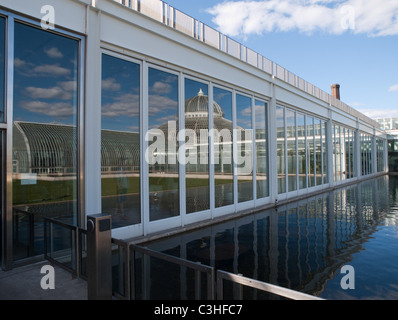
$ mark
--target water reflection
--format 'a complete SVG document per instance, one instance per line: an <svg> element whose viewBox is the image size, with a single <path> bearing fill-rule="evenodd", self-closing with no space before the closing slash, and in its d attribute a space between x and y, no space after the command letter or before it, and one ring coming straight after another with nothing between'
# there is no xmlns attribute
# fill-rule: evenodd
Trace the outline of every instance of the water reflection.
<svg viewBox="0 0 398 320"><path fill-rule="evenodd" d="M8 164L12 166L13 246L13 255L16 260L43 253L43 217L68 217L71 223L76 224L78 211L77 200L77 166L77 144L79 68L79 40L27 25L21 22L14 22L14 57L12 61L14 69L13 96L12 163Z"/></svg>
<svg viewBox="0 0 398 320"><path fill-rule="evenodd" d="M398 298L398 253L397 246L391 241L398 236L398 181L396 177L383 177L278 208L278 210L270 210L169 239L149 244L151 248L196 261L224 270L326 298L344 299L348 295L340 286L340 270L343 265L353 264L357 271L357 288L348 293L350 298L363 298L374 297L372 283L376 283L380 296L392 299ZM159 285L154 274L156 268L149 262L145 271L151 279L150 286L145 288L148 298L160 294L156 289L160 285L167 288L164 278ZM187 274L180 274L180 294L188 292L192 280ZM244 291L247 299L263 299L261 292ZM372 260L373 247L379 248L376 261ZM236 298L233 290L226 290L227 298ZM373 262L362 265L358 262L367 258ZM384 267L379 261L388 261L388 267ZM381 283L374 279L385 279ZM162 263L156 261L157 266Z"/></svg>

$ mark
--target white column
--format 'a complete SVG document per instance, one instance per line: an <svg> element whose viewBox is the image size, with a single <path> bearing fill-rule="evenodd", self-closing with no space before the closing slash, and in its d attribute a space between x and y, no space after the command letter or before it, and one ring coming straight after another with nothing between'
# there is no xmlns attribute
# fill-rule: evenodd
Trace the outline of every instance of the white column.
<svg viewBox="0 0 398 320"><path fill-rule="evenodd" d="M359 121L357 118L357 129L355 132L354 136L355 136L354 155L354 165L355 163L354 169L356 172L356 176L358 179L360 178L362 173L361 162L362 162L361 155L361 144L360 137L361 139L359 128Z"/></svg>
<svg viewBox="0 0 398 320"><path fill-rule="evenodd" d="M268 109L268 130L269 136L268 134L269 160L269 184L270 198L271 202L275 202L277 198L278 192L277 169L277 139L276 116L276 107L275 86L273 82L271 85L271 92L272 96L270 101L270 105Z"/></svg>
<svg viewBox="0 0 398 320"><path fill-rule="evenodd" d="M84 202L84 212L82 212L82 226L85 222L85 216L92 214L96 214L101 213L101 116L101 62L100 39L100 25L101 13L91 6L87 6L86 27L86 64L84 69L85 75L85 90L84 105L80 107L84 109L84 113L83 122L79 125L84 127L84 136L81 142L84 147L84 168L83 172L84 178L84 190L83 194Z"/></svg>

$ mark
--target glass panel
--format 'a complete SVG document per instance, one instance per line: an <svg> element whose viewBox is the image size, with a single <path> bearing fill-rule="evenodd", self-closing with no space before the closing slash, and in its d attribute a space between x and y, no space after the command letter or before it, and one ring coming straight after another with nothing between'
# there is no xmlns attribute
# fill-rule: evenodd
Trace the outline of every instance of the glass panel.
<svg viewBox="0 0 398 320"><path fill-rule="evenodd" d="M363 134L361 133L359 133L359 137L358 141L360 145L360 158L361 156L360 162L361 168L360 170L362 176L364 173L364 156L363 139Z"/></svg>
<svg viewBox="0 0 398 320"><path fill-rule="evenodd" d="M112 215L112 227L115 228L141 223L140 204L140 65L107 55L102 54L102 90L101 94L102 104L101 158L102 196L102 212Z"/></svg>
<svg viewBox="0 0 398 320"><path fill-rule="evenodd" d="M186 142L185 146L186 156L186 212L191 213L210 209L209 163L208 159L209 155L209 136L208 132L209 126L209 119L208 114L209 110L208 91L208 85L189 79L185 79L185 136Z"/></svg>
<svg viewBox="0 0 398 320"><path fill-rule="evenodd" d="M327 184L328 182L327 174L328 170L328 156L327 149L326 130L326 122L322 121L322 150L323 170L323 184Z"/></svg>
<svg viewBox="0 0 398 320"><path fill-rule="evenodd" d="M232 93L228 91L214 87L213 92L214 102L213 115L214 119L213 123L214 141L214 159L215 195L215 207L219 207L232 204L234 203L233 176L233 155L232 151L233 145L232 141L233 137L232 112Z"/></svg>
<svg viewBox="0 0 398 320"><path fill-rule="evenodd" d="M3 235L3 215L2 217L3 211L3 204L5 191L3 188L3 183L0 183L0 266L3 266ZM5 144L4 142L5 136L5 131L1 130L0 131L0 182L4 181L5 168L4 167L3 157ZM5 265L5 260L4 263Z"/></svg>
<svg viewBox="0 0 398 320"><path fill-rule="evenodd" d="M15 23L14 93L13 152L13 212L14 258L18 259L43 253L43 217L51 217L60 219L72 224L77 224L77 138L79 41L20 23Z"/></svg>
<svg viewBox="0 0 398 320"><path fill-rule="evenodd" d="M346 142L347 129L343 127L341 127L341 136L340 140L341 146L341 180L345 180L346 178L346 157L347 155Z"/></svg>
<svg viewBox="0 0 398 320"><path fill-rule="evenodd" d="M321 120L317 119L315 119L315 152L316 164L315 168L316 178L316 185L321 185L322 183L322 149L321 140L322 128L322 124Z"/></svg>
<svg viewBox="0 0 398 320"><path fill-rule="evenodd" d="M348 179L350 178L350 156L351 158L350 150L350 146L351 130L346 128L345 131L345 178Z"/></svg>
<svg viewBox="0 0 398 320"><path fill-rule="evenodd" d="M252 98L236 94L236 114L237 122L236 126L237 132L237 160L238 182L238 202L248 201L253 199L253 141L252 118Z"/></svg>
<svg viewBox="0 0 398 320"><path fill-rule="evenodd" d="M4 122L5 120L4 116L5 106L5 18L1 17L0 18L0 122Z"/></svg>
<svg viewBox="0 0 398 320"><path fill-rule="evenodd" d="M350 146L350 173L351 173L350 177L352 178L356 176L355 167L355 160L354 162L355 156L355 133L352 129L351 131Z"/></svg>
<svg viewBox="0 0 398 320"><path fill-rule="evenodd" d="M178 76L149 67L148 72L148 132L146 136L148 143L148 148L146 156L148 162L149 174L149 197L150 221L154 221L179 215L179 167L177 163L177 151L178 145L177 141L178 129Z"/></svg>
<svg viewBox="0 0 398 320"><path fill-rule="evenodd" d="M316 186L315 185L315 169L314 165L315 165L314 159L315 155L314 144L314 119L311 117L306 116L306 120L307 140L307 157L308 163L307 161L308 179L308 187Z"/></svg>
<svg viewBox="0 0 398 320"><path fill-rule="evenodd" d="M276 118L277 140L277 164L278 186L278 193L280 194L286 192L286 173L285 150L285 121L284 108L276 107Z"/></svg>
<svg viewBox="0 0 398 320"><path fill-rule="evenodd" d="M286 109L285 113L286 119L286 124L287 146L287 154L288 176L288 191L292 191L297 190L297 168L296 145L296 129L295 112L290 110Z"/></svg>
<svg viewBox="0 0 398 320"><path fill-rule="evenodd" d="M306 147L305 124L305 119L304 115L297 113L296 119L297 123L298 148L298 162L299 184L299 189L307 188L306 169Z"/></svg>
<svg viewBox="0 0 398 320"><path fill-rule="evenodd" d="M368 174L372 174L373 172L373 166L372 159L373 157L372 152L372 148L373 136L368 136L368 147L369 163L369 169Z"/></svg>
<svg viewBox="0 0 398 320"><path fill-rule="evenodd" d="M334 141L335 145L335 181L340 181L341 179L341 143L340 126L336 125L335 128L335 137Z"/></svg>
<svg viewBox="0 0 398 320"><path fill-rule="evenodd" d="M268 106L266 102L255 100L255 124L256 146L256 179L257 199L269 196L268 171L268 140L267 129L267 110Z"/></svg>

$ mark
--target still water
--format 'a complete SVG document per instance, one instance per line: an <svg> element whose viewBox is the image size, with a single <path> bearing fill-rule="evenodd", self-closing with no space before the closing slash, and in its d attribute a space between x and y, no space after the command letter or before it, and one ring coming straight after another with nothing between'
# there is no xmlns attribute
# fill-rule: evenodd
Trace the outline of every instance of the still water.
<svg viewBox="0 0 398 320"><path fill-rule="evenodd" d="M398 177L385 176L340 189L297 202L238 219L160 241L145 245L150 248L248 277L318 296L327 299L398 299ZM174 270L158 261L146 265L147 279L141 297L156 299L171 299L192 298L193 276L185 269ZM341 270L344 265L352 266L354 271L351 275L355 289L342 289L341 282L344 276ZM245 289L243 299L263 299L262 293L252 289ZM231 285L231 290L225 289L225 298L237 298L236 291ZM176 285L179 290L167 290Z"/></svg>

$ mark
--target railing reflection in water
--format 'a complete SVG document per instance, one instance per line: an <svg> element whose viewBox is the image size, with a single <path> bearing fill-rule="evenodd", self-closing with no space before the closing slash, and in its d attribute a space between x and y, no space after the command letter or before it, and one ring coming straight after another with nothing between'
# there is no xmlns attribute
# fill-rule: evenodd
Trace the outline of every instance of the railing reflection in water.
<svg viewBox="0 0 398 320"><path fill-rule="evenodd" d="M151 249L207 265L236 275L240 274L248 278L317 296L322 295L327 282L335 277L343 266L350 263L354 255L362 253L364 247L381 225L385 224L391 210L389 199L389 188L393 184L386 176L319 195L262 212L171 238L146 244ZM266 297L257 290L236 291L230 283L224 291L226 299L238 299L243 291L245 299L262 299ZM154 291L157 287L155 280L151 280Z"/></svg>

